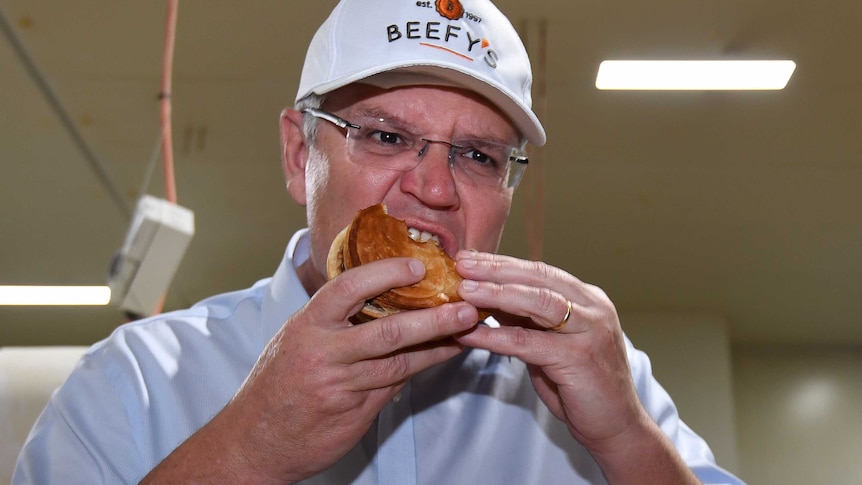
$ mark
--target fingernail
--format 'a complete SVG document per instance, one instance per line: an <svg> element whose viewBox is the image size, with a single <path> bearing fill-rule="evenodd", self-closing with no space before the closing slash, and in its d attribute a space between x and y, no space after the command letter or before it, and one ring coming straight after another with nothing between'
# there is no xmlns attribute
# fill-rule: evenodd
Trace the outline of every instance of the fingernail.
<svg viewBox="0 0 862 485"><path fill-rule="evenodd" d="M475 321L474 313L470 307L465 305L460 308L457 313L458 318L461 323L470 323Z"/></svg>
<svg viewBox="0 0 862 485"><path fill-rule="evenodd" d="M475 291L478 287L478 282L473 280L465 280L467 279L461 281L461 288L466 291L470 292Z"/></svg>
<svg viewBox="0 0 862 485"><path fill-rule="evenodd" d="M477 260L473 259L462 259L458 262L465 268L473 268L477 266L478 262Z"/></svg>
<svg viewBox="0 0 862 485"><path fill-rule="evenodd" d="M412 273L416 276L423 276L425 273L425 268L424 264L420 261L416 259L412 259L407 263Z"/></svg>

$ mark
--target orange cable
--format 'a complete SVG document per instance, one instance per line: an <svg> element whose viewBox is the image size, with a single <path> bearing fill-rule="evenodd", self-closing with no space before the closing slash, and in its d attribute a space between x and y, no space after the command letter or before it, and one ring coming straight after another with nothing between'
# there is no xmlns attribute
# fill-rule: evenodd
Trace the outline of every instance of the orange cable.
<svg viewBox="0 0 862 485"><path fill-rule="evenodd" d="M165 196L170 203L177 204L177 199L176 183L174 171L171 113L172 108L171 99L173 58L174 52L178 4L178 0L168 0L166 15L165 40L164 47L160 98L162 138L162 155L164 166ZM164 293L154 309L154 315L162 312L167 297Z"/></svg>
<svg viewBox="0 0 862 485"><path fill-rule="evenodd" d="M164 166L165 190L166 198L169 202L177 204L176 184L174 170L171 115L171 92L172 86L171 82L176 28L178 4L178 0L168 0L166 18L165 40L162 71L162 79L160 97L162 133L162 151Z"/></svg>

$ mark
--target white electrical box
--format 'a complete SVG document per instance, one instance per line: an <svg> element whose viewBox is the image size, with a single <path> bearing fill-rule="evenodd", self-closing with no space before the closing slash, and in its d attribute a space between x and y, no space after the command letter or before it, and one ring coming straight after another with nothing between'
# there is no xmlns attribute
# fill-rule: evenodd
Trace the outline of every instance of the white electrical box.
<svg viewBox="0 0 862 485"><path fill-rule="evenodd" d="M153 314L164 296L194 234L194 215L192 211L163 199L145 195L138 202L134 216L123 246L111 265L108 281L112 293L111 303L130 313L141 316L148 316Z"/></svg>

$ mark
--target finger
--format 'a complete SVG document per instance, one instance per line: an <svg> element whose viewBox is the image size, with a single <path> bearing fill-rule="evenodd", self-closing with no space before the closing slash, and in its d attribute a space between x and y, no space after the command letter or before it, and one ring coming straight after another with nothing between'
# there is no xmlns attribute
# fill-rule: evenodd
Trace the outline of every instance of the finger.
<svg viewBox="0 0 862 485"><path fill-rule="evenodd" d="M560 269L540 261L529 261L498 254L462 250L456 254L456 268L463 278L476 280L493 281L501 284L512 283L517 283L530 286L545 287L562 293L583 282L572 275Z"/></svg>
<svg viewBox="0 0 862 485"><path fill-rule="evenodd" d="M565 296L558 292L545 287L538 287L519 284L502 284L484 281L464 280L459 285L459 294L467 301L480 308L496 308L508 314L528 318L537 328L562 330L564 326L568 332L579 331L570 322L574 323L573 315L586 311L582 307L569 301ZM500 323L507 324L504 318Z"/></svg>
<svg viewBox="0 0 862 485"><path fill-rule="evenodd" d="M465 348L450 337L445 339L408 348L381 358L361 361L353 365L358 372L352 382L356 390L363 391L378 389L400 385L414 375L434 365L441 363L459 355Z"/></svg>
<svg viewBox="0 0 862 485"><path fill-rule="evenodd" d="M366 301L391 289L410 285L422 280L425 274L425 268L422 262L414 258L387 258L352 268L342 273L331 280L312 296L310 304L314 302L321 301L316 307L320 313L320 321L336 321L343 322L359 311Z"/></svg>
<svg viewBox="0 0 862 485"><path fill-rule="evenodd" d="M582 281L576 277L563 270L540 261L527 261L508 256L496 254L462 250L456 254L456 267L458 271L464 278L483 281L493 281L501 284L512 283L517 283L530 286L544 287L564 295L573 302L584 306L601 301L606 297L600 288ZM557 316L564 315L561 311Z"/></svg>
<svg viewBox="0 0 862 485"><path fill-rule="evenodd" d="M426 309L402 312L361 324L350 329L351 344L344 352L345 362L357 362L362 360L380 358L417 345L438 340L468 330L478 323L478 311L474 306L464 301Z"/></svg>
<svg viewBox="0 0 862 485"><path fill-rule="evenodd" d="M491 328L483 326L477 326L469 332L456 336L455 340L466 347L482 348L501 355L516 357L528 364L542 367L554 364L560 359L553 351L558 344L554 342L554 334L520 327L509 327Z"/></svg>
<svg viewBox="0 0 862 485"><path fill-rule="evenodd" d="M499 254L461 250L456 255L456 267L459 273L465 278L484 279L490 279L502 283L518 282L530 285L541 286L556 280L569 279L573 281L580 281L573 276L560 269L540 261L530 261Z"/></svg>
<svg viewBox="0 0 862 485"><path fill-rule="evenodd" d="M561 332L567 325L573 312L573 303L569 300L567 300L567 307L566 312L560 322L555 326L550 328L551 331L557 332Z"/></svg>

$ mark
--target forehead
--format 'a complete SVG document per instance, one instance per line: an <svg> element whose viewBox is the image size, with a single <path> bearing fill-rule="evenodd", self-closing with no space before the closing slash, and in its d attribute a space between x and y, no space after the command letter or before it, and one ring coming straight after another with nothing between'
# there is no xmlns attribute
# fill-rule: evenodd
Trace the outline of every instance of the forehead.
<svg viewBox="0 0 862 485"><path fill-rule="evenodd" d="M471 91L452 87L434 86L412 86L384 89L365 84L352 84L330 93L327 97L325 105L328 110L339 112L346 117L352 115L384 114L432 132L447 134L454 132L468 132L472 135L481 135L517 143L521 136L508 118L495 106L483 97Z"/></svg>

